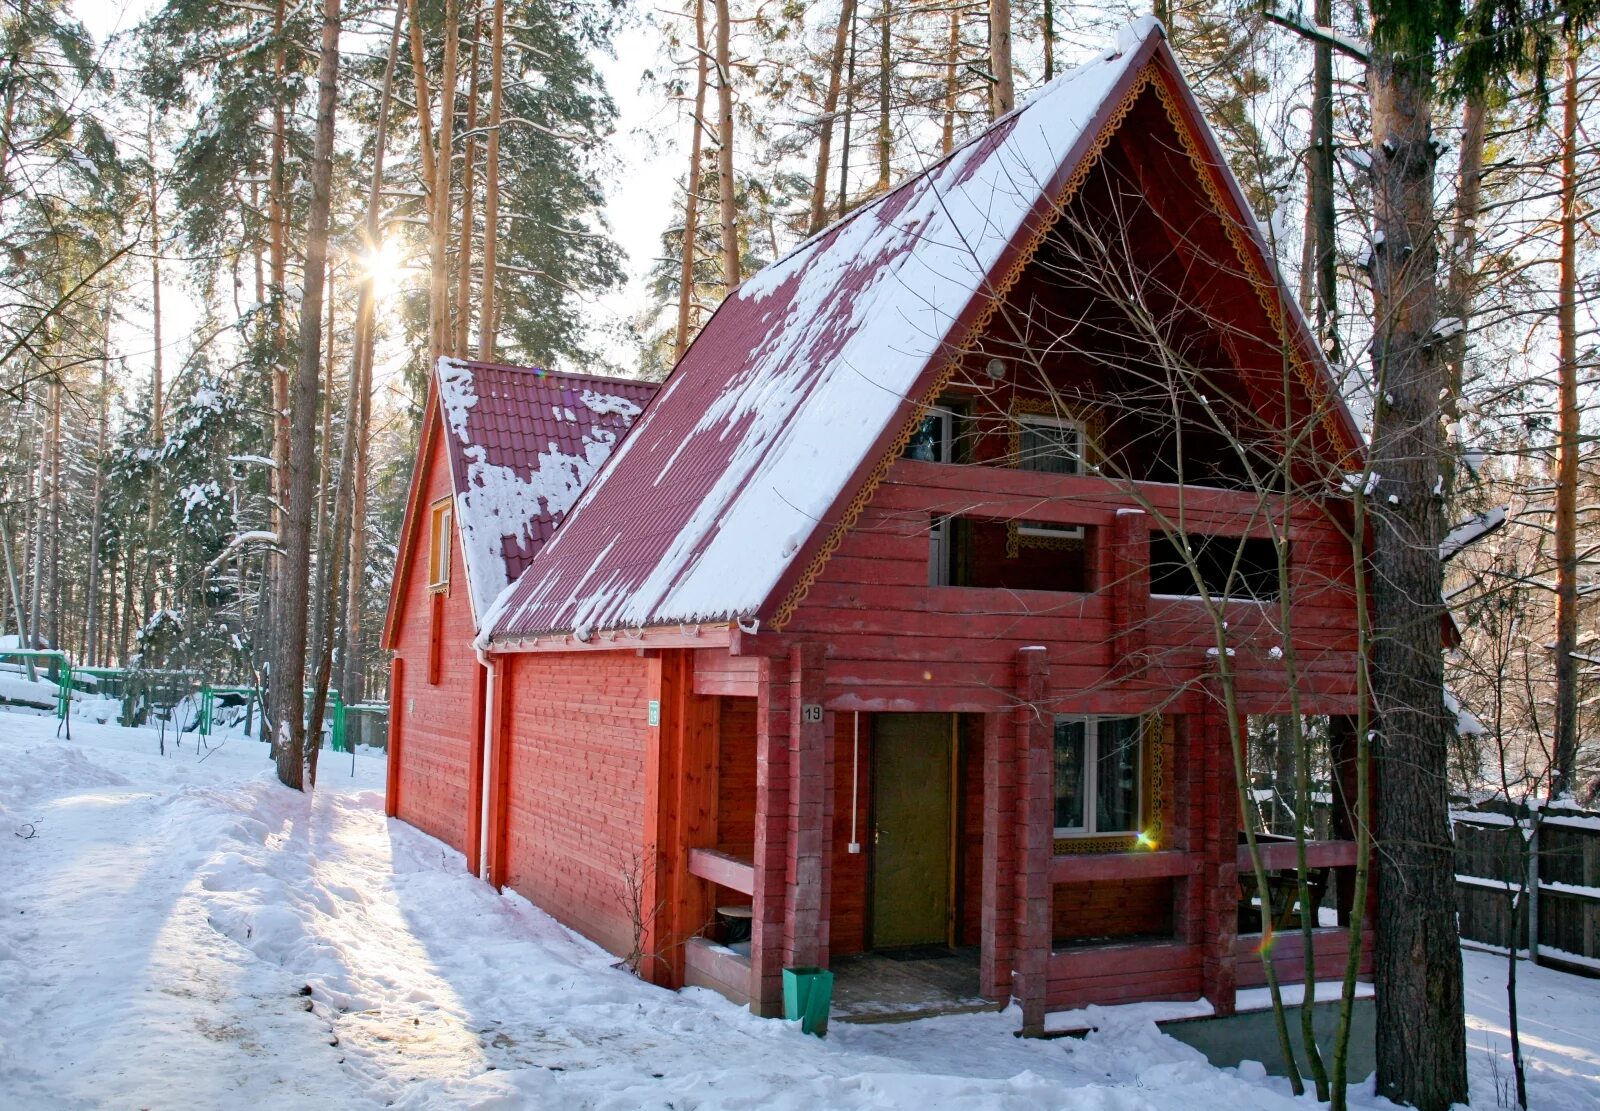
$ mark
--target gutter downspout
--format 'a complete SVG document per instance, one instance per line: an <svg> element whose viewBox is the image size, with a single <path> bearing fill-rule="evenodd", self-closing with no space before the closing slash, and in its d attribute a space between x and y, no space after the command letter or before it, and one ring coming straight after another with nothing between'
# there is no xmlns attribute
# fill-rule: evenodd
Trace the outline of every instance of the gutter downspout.
<svg viewBox="0 0 1600 1111"><path fill-rule="evenodd" d="M490 810L494 723L496 719L495 703L496 695L496 669L491 656L485 648L474 644L474 653L479 663L486 671L483 719L481 724L482 762L482 776L480 785L479 832L479 877L492 885L489 857L489 831L491 827L491 815Z"/></svg>

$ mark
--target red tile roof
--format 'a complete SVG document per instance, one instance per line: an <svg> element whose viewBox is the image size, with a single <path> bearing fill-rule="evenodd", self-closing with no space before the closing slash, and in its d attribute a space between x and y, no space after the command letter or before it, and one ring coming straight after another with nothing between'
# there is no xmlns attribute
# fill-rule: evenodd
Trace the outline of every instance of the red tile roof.
<svg viewBox="0 0 1600 1111"><path fill-rule="evenodd" d="M467 562L466 571L475 614L482 615L496 596L522 572L658 389L654 383L442 358L435 372L439 417L456 496L456 517Z"/></svg>

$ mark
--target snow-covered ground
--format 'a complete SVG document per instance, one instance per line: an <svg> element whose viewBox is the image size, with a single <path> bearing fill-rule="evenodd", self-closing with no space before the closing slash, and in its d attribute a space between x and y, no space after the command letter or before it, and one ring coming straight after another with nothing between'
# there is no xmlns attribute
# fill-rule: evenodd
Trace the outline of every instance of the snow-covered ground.
<svg viewBox="0 0 1600 1111"><path fill-rule="evenodd" d="M57 741L51 719L0 713L0 1108L332 1107L771 1108L951 1107L1217 1111L1292 1106L1285 1083L1244 1070L1216 1069L1147 1022L1117 1015L1084 1040L1026 1041L1013 1037L1015 1016L983 1014L877 1027L836 1025L823 1042L780 1022L757 1020L710 993L656 990L613 968L612 960L517 897L497 895L464 874L458 854L381 814L382 756L329 757L312 798L276 786L261 744L232 738L206 754L185 745L160 757L154 733L74 722L72 742ZM1600 1106L1600 983L1523 967L1522 1007L1534 1106L1555 1111ZM1495 1075L1508 1078L1501 959L1467 953L1474 1107L1496 1107Z"/></svg>

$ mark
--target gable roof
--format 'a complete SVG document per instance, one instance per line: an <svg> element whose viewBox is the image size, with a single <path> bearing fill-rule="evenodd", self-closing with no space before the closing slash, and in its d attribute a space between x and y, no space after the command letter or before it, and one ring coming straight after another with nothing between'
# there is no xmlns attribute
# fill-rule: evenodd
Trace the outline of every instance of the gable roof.
<svg viewBox="0 0 1600 1111"><path fill-rule="evenodd" d="M1059 197L1079 181L1158 68L1182 91L1182 81L1158 23L1148 18L1125 29L1115 51L1060 76L1025 104L946 157L806 242L732 291L702 330L639 425L556 535L484 619L480 643L503 643L543 634L741 619L768 614L778 593L839 528L831 517L852 491L870 487L873 461L886 459L907 416L1004 296L1035 233L1047 228ZM1217 171L1254 236L1254 222L1208 131L1203 133ZM1326 374L1301 318L1288 323L1324 378ZM1337 404L1351 447L1357 442L1348 414ZM1183 89L1185 112L1198 118L1198 109ZM1268 255L1257 237L1263 267L1275 278Z"/></svg>
<svg viewBox="0 0 1600 1111"><path fill-rule="evenodd" d="M440 435L454 491L455 519L463 550L468 594L475 616L484 615L497 595L519 576L659 388L655 383L547 371L543 369L442 358L432 374L413 501L422 495L416 487L433 438ZM409 503L401 550L415 545L413 507Z"/></svg>

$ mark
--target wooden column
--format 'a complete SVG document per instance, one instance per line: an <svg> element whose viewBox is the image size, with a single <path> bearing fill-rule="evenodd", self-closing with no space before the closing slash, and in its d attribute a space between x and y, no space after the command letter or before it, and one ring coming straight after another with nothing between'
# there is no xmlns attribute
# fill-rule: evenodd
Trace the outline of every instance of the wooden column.
<svg viewBox="0 0 1600 1111"><path fill-rule="evenodd" d="M486 740L490 735L490 725L487 719L491 668L480 664L476 669L473 702L472 706L467 778L467 817L464 846L468 873L476 876L482 874L481 848L483 831Z"/></svg>
<svg viewBox="0 0 1600 1111"><path fill-rule="evenodd" d="M642 906L651 910L646 926L644 952L650 955L641 973L653 982L673 988L683 986L685 942L703 931L713 917L712 886L690 874L688 856L692 848L714 847L717 793L717 700L693 694L693 651L668 649L650 663L650 699L658 703L658 725L650 727L646 755L646 827L644 841L651 866L644 878Z"/></svg>
<svg viewBox="0 0 1600 1111"><path fill-rule="evenodd" d="M670 713L679 679L678 668L669 666L660 651L640 650L646 658L646 690L651 712L646 728L643 777L644 793L642 842L639 856L638 901L641 958L636 974L650 982L667 987L670 977L663 955L670 945L671 910L669 904L671 863L677 848L673 826L672 805L677 776L677 747L673 742L677 724Z"/></svg>
<svg viewBox="0 0 1600 1111"><path fill-rule="evenodd" d="M518 669L516 656L496 656L495 692L490 707L492 733L490 739L488 758L487 838L486 879L496 889L505 886L508 878L507 853L508 797L512 709L515 696L515 679Z"/></svg>
<svg viewBox="0 0 1600 1111"><path fill-rule="evenodd" d="M1332 715L1329 719L1329 744L1333 773L1334 796L1331 814L1330 835L1333 839L1355 841L1357 836L1358 784L1356 756L1356 738L1357 719L1351 715ZM1336 901L1339 925L1348 926L1353 907L1355 868L1351 866L1336 868Z"/></svg>
<svg viewBox="0 0 1600 1111"><path fill-rule="evenodd" d="M1226 712L1219 697L1191 719L1191 737L1197 732L1206 759L1199 791L1207 803L1203 825L1204 879L1206 898L1203 932L1202 991L1220 1016L1234 1013L1237 982L1235 950L1237 931L1239 888L1237 878L1237 859L1239 819L1231 742Z"/></svg>
<svg viewBox="0 0 1600 1111"><path fill-rule="evenodd" d="M1015 753L1017 777L1016 836L1016 916L1013 991L1022 1008L1024 1033L1042 1033L1047 1000L1052 921L1052 892L1049 875L1053 846L1053 720L1047 705L1049 672L1046 650L1041 646L1018 649L1015 667Z"/></svg>
<svg viewBox="0 0 1600 1111"><path fill-rule="evenodd" d="M1150 529L1147 515L1141 509L1121 508L1117 511L1112 531L1110 596L1112 625L1112 674L1119 679L1135 678L1144 674L1148 653L1148 634L1147 623L1150 592Z"/></svg>
<svg viewBox="0 0 1600 1111"><path fill-rule="evenodd" d="M785 963L790 966L826 966L828 947L826 865L831 850L831 830L828 820L832 715L822 713L824 673L824 645L806 642L791 649L789 663L789 777L790 783L788 849L785 873L788 888L784 936Z"/></svg>
<svg viewBox="0 0 1600 1111"><path fill-rule="evenodd" d="M404 658L396 654L392 659L389 688L390 700L389 725L386 742L386 777L385 812L388 817L397 817L400 789L400 771L406 706L404 699Z"/></svg>
<svg viewBox="0 0 1600 1111"><path fill-rule="evenodd" d="M756 806L753 860L754 871L751 952L751 1010L768 1018L782 1013L782 969L784 961L785 914L791 780L789 769L790 744L788 660L762 658L757 699L756 774Z"/></svg>
<svg viewBox="0 0 1600 1111"><path fill-rule="evenodd" d="M1008 1002L1012 994L1012 965L1015 945L1016 801L1015 729L1011 714L991 713L984 715L983 848L980 991L987 998L1000 1003Z"/></svg>

